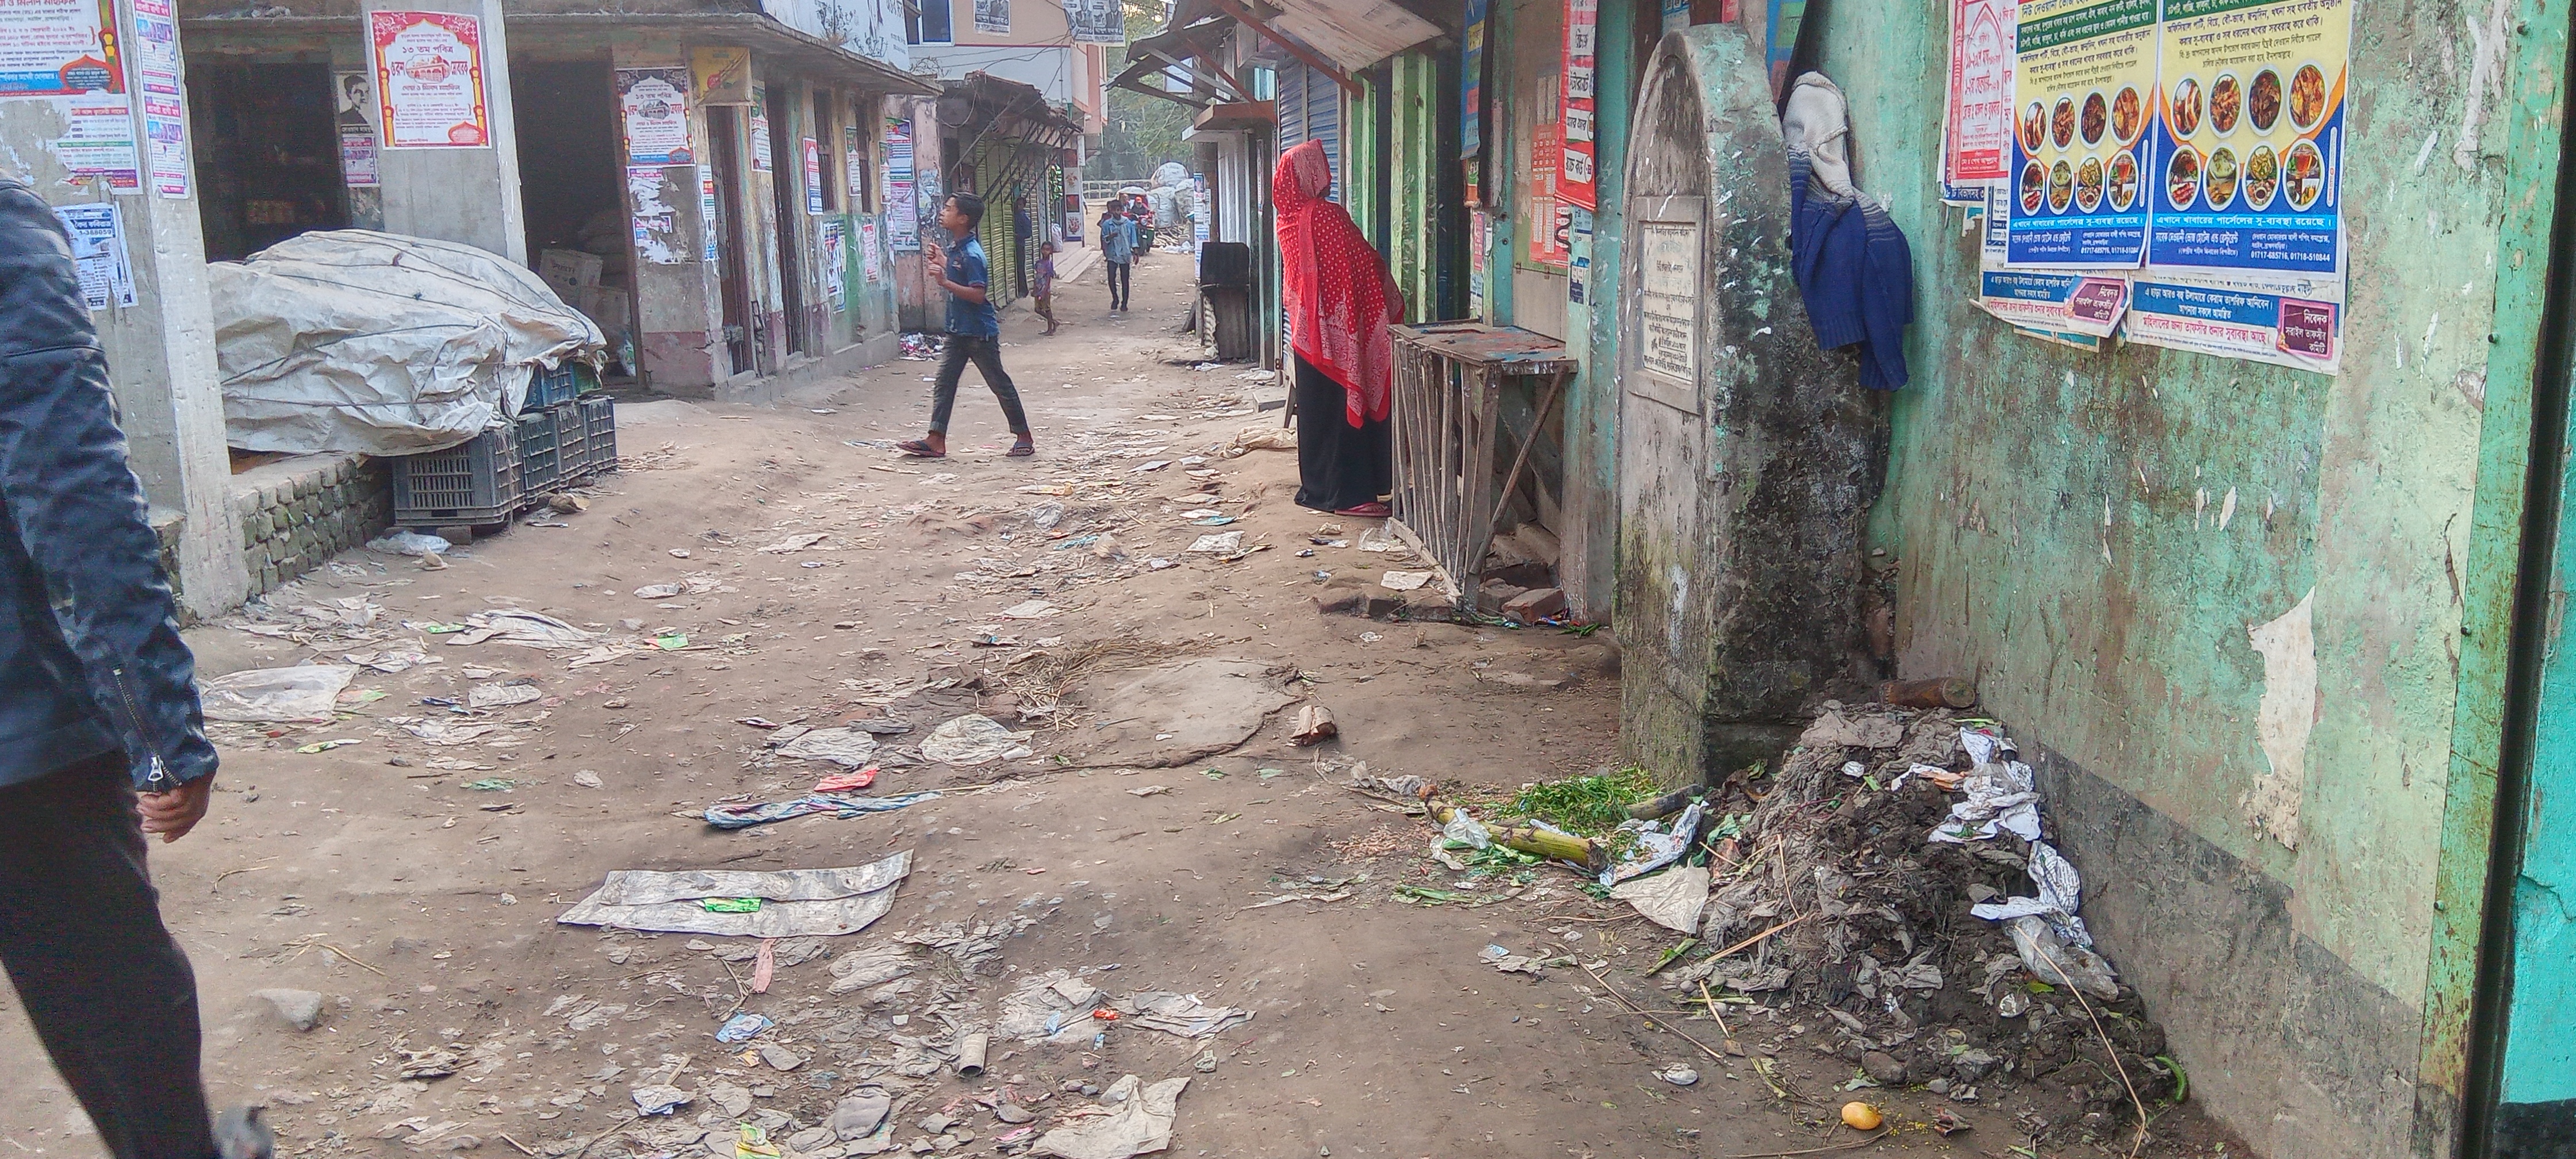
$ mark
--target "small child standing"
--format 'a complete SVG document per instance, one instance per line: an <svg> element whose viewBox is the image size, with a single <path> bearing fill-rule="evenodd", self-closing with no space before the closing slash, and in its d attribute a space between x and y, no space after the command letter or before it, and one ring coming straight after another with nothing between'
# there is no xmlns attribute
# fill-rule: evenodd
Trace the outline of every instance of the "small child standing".
<svg viewBox="0 0 2576 1159"><path fill-rule="evenodd" d="M1052 310L1052 291L1055 275L1055 256L1060 247L1056 241L1050 240L1044 243L1036 263L1032 287L1033 311L1047 321L1045 336L1052 336L1057 331L1057 322Z"/></svg>

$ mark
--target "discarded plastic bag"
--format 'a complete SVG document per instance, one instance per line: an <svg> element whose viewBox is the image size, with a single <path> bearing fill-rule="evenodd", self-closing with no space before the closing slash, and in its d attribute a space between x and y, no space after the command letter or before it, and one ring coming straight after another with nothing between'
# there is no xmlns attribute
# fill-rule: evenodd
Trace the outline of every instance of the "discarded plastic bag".
<svg viewBox="0 0 2576 1159"><path fill-rule="evenodd" d="M1210 1037L1250 1020L1254 1012L1242 1008L1209 1005L1194 994L1151 991L1133 993L1117 1004L1117 1010L1129 1017L1132 1025L1188 1038Z"/></svg>
<svg viewBox="0 0 2576 1159"><path fill-rule="evenodd" d="M1078 1125L1054 1128L1036 1140L1031 1156L1052 1156L1058 1159L1121 1159L1163 1150L1169 1146L1172 1126L1177 1112L1177 1099L1190 1081L1187 1076L1165 1080L1146 1087L1136 1075L1124 1075L1103 1094L1103 1101L1117 1107L1109 1116Z"/></svg>
<svg viewBox="0 0 2576 1159"><path fill-rule="evenodd" d="M1705 809L1705 801L1694 801L1666 826L1658 822L1627 821L1618 828L1636 833L1637 839L1623 855L1601 871L1599 879L1603 886L1612 886L1624 880L1642 875L1678 859L1689 849Z"/></svg>
<svg viewBox="0 0 2576 1159"><path fill-rule="evenodd" d="M1229 440L1227 447L1245 450L1296 450L1298 445L1295 431L1287 427L1248 427Z"/></svg>
<svg viewBox="0 0 2576 1159"><path fill-rule="evenodd" d="M966 714L943 723L920 745L923 756L930 761L957 766L972 766L1003 759L1018 759L1030 755L1030 750L1022 742L1032 734L1028 732L1013 732L981 714Z"/></svg>
<svg viewBox="0 0 2576 1159"><path fill-rule="evenodd" d="M1686 934L1697 935L1701 915L1709 897L1709 872L1703 867L1679 866L1663 873L1635 878L1612 886L1610 896L1615 900L1626 900L1637 912L1662 926Z"/></svg>
<svg viewBox="0 0 2576 1159"><path fill-rule="evenodd" d="M601 888L557 918L559 924L652 931L769 938L843 935L864 929L891 909L897 887L910 870L911 854L908 850L862 867L777 871L617 871L609 873ZM762 898L760 910L740 913L710 912L701 904L706 898Z"/></svg>
<svg viewBox="0 0 2576 1159"><path fill-rule="evenodd" d="M873 734L847 726L809 730L777 749L778 755L794 759L827 761L852 769L864 767L872 761L878 748L878 743Z"/></svg>
<svg viewBox="0 0 2576 1159"><path fill-rule="evenodd" d="M2097 999L2110 1002L2118 998L2118 987L2110 965L2090 949L2063 941L2043 917L2024 916L2012 919L2006 928L2023 963L2039 980L2055 985L2070 985Z"/></svg>
<svg viewBox="0 0 2576 1159"><path fill-rule="evenodd" d="M360 669L352 665L306 665L297 667L240 671L205 682L200 690L206 719L258 723L328 723L334 720L334 702Z"/></svg>
<svg viewBox="0 0 2576 1159"><path fill-rule="evenodd" d="M453 544L439 536L396 529L384 536L366 543L365 548L380 553L415 557L439 554L450 550Z"/></svg>
<svg viewBox="0 0 2576 1159"><path fill-rule="evenodd" d="M940 797L935 791L884 797L855 796L833 793L816 792L785 801L709 807L704 814L706 821L715 828L728 830L741 829L810 815L825 814L844 819L870 813L891 811Z"/></svg>
<svg viewBox="0 0 2576 1159"><path fill-rule="evenodd" d="M2091 947L2092 940L2080 917L2075 913L2080 898L2081 878L2074 866L2046 842L2032 842L2026 870L2036 886L2037 897L2010 897L2001 902L1977 904L1970 909L1974 916L1995 922L2027 916L2036 916L2046 920L2059 935L2075 945Z"/></svg>

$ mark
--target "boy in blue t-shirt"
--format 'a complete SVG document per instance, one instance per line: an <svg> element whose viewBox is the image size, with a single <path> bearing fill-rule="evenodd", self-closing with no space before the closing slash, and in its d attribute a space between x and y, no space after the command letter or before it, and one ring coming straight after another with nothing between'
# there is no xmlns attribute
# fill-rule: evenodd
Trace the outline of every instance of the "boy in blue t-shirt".
<svg viewBox="0 0 2576 1159"><path fill-rule="evenodd" d="M965 365L971 360L997 398L1016 441L1008 454L1014 458L1034 455L1033 435L1015 388L999 357L999 319L987 293L988 269L985 254L974 234L986 207L980 197L961 192L946 198L937 223L952 238L950 247L924 238L924 256L934 281L951 296L946 309L947 338L941 368L936 379L930 429L925 438L898 443L898 449L912 457L945 458L947 448L946 434Z"/></svg>

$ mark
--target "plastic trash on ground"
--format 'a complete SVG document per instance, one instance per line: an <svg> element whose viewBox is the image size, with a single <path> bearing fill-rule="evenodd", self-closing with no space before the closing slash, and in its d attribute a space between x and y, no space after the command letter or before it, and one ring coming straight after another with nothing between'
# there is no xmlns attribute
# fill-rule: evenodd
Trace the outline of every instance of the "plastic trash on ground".
<svg viewBox="0 0 2576 1159"><path fill-rule="evenodd" d="M1667 825L1661 822L1630 821L1620 824L1619 830L1636 833L1636 840L1621 856L1601 872L1599 880L1603 886L1612 886L1622 881L1642 875L1681 858L1695 837L1706 806L1703 801L1694 801Z"/></svg>
<svg viewBox="0 0 2576 1159"><path fill-rule="evenodd" d="M439 536L397 529L381 537L365 543L366 549L380 553L415 557L439 554L450 550L452 546L449 541Z"/></svg>
<svg viewBox="0 0 2576 1159"><path fill-rule="evenodd" d="M241 671L206 681L201 687L204 716L211 720L258 723L329 723L335 719L335 700L360 670L354 665L307 665L295 667Z"/></svg>
<svg viewBox="0 0 2576 1159"><path fill-rule="evenodd" d="M1051 1130L1039 1138L1029 1154L1064 1159L1120 1159L1167 1149L1177 1110L1177 1099L1191 1080L1185 1076L1145 1086L1136 1075L1124 1075L1103 1094L1102 1101L1116 1108L1109 1116Z"/></svg>
<svg viewBox="0 0 2576 1159"><path fill-rule="evenodd" d="M866 866L769 872L720 870L672 872L618 871L610 873L601 888L556 919L557 923L648 931L773 938L840 935L866 928L891 908L897 887L910 870L911 852L905 851ZM702 903L708 898L760 898L765 903L755 913L710 913Z"/></svg>
<svg viewBox="0 0 2576 1159"><path fill-rule="evenodd" d="M1612 886L1610 896L1615 900L1627 901L1637 912L1658 924L1682 933L1696 935L1709 894L1709 872L1705 867L1679 866L1662 873L1634 878Z"/></svg>
<svg viewBox="0 0 2576 1159"><path fill-rule="evenodd" d="M1028 732L1014 732L981 714L966 714L943 723L920 745L923 756L930 761L957 766L975 766L996 760L1017 759L1029 756L1031 752L1023 742L1032 734Z"/></svg>

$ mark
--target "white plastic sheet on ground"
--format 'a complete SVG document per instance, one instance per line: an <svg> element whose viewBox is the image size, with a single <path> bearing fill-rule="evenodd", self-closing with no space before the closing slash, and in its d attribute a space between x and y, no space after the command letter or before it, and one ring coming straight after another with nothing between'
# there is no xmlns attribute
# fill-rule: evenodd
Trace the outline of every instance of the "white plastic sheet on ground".
<svg viewBox="0 0 2576 1159"><path fill-rule="evenodd" d="M779 755L793 759L826 761L848 768L862 768L872 760L879 746L874 735L845 726L806 731L777 750Z"/></svg>
<svg viewBox="0 0 2576 1159"><path fill-rule="evenodd" d="M297 235L241 262L209 264L228 444L254 452L412 454L461 445L497 421L517 412L536 370L598 357L605 343L596 325L561 300L534 272L472 246L361 230L337 230Z"/></svg>
<svg viewBox="0 0 2576 1159"><path fill-rule="evenodd" d="M891 909L897 887L910 870L911 852L906 851L862 867L781 871L618 871L609 873L601 888L556 919L561 924L653 931L770 938L841 935L863 930ZM700 903L711 898L761 898L761 908L749 913L710 912Z"/></svg>
<svg viewBox="0 0 2576 1159"><path fill-rule="evenodd" d="M1611 899L1628 901L1637 912L1658 924L1685 934L1696 934L1710 893L1710 876L1707 868L1684 865L1662 873L1624 881L1610 888Z"/></svg>
<svg viewBox="0 0 2576 1159"><path fill-rule="evenodd" d="M336 699L360 670L354 665L307 665L236 672L205 682L200 690L204 717L211 720L258 723L327 723L333 721Z"/></svg>
<svg viewBox="0 0 2576 1159"><path fill-rule="evenodd" d="M930 761L957 766L974 766L1002 759L1016 759L1030 755L1031 751L1023 742L1031 733L1010 731L999 723L979 714L967 714L941 724L921 746L922 755Z"/></svg>
<svg viewBox="0 0 2576 1159"><path fill-rule="evenodd" d="M1167 1079L1146 1088L1137 1075L1122 1076L1102 1097L1117 1108L1109 1116L1051 1130L1039 1138L1030 1154L1068 1159L1120 1159L1163 1150L1169 1146L1178 1098L1191 1079L1185 1077Z"/></svg>

